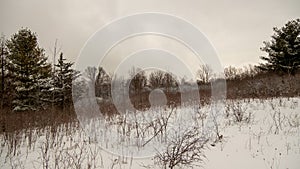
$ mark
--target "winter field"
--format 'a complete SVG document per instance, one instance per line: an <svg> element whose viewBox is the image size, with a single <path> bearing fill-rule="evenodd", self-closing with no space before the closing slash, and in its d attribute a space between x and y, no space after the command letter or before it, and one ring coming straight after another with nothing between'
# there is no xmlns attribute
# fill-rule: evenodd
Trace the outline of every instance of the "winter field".
<svg viewBox="0 0 300 169"><path fill-rule="evenodd" d="M200 107L193 105L188 105L172 109L168 108L158 108L147 111L98 119L83 126L76 122L61 124L57 126L49 126L42 128L34 128L18 130L13 132L5 132L0 135L0 168L44 168L103 168L108 169L173 168L238 169L250 169L254 168L265 169L300 169L300 98L277 98L275 99L264 99L226 100L224 112L219 114L210 111L210 105Z"/></svg>

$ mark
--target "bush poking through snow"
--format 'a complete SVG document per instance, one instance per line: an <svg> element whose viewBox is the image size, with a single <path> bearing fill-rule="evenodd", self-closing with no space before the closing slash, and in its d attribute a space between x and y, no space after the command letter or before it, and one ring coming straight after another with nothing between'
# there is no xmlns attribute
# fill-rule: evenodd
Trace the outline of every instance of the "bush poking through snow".
<svg viewBox="0 0 300 169"><path fill-rule="evenodd" d="M165 151L156 155L155 158L161 166L162 166L166 169L167 168L173 169L175 166L179 166L190 167L194 166L196 162L201 162L205 156L202 151L204 147L205 144L207 143L208 139L204 138L200 135L199 130L198 128L194 128L184 132L181 134L179 134L173 138L170 142Z"/></svg>
<svg viewBox="0 0 300 169"><path fill-rule="evenodd" d="M251 122L252 114L252 113L250 110L247 114L247 107L243 105L243 104L238 101L236 102L231 102L227 103L226 110L226 117L229 117L231 113L234 121L238 123L244 122L249 123Z"/></svg>

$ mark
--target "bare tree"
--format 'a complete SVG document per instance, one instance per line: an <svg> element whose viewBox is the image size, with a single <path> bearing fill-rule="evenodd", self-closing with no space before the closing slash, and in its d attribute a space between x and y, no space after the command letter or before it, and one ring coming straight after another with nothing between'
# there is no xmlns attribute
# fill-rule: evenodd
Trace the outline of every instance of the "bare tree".
<svg viewBox="0 0 300 169"><path fill-rule="evenodd" d="M86 71L85 69L85 74L88 79L93 83L95 83L96 79L97 69L96 67L87 67Z"/></svg>
<svg viewBox="0 0 300 169"><path fill-rule="evenodd" d="M130 91L136 94L140 94L141 93L143 88L146 86L147 82L147 78L144 71L142 71L138 68L134 68L134 66L130 72L129 71L131 79L130 86Z"/></svg>
<svg viewBox="0 0 300 169"><path fill-rule="evenodd" d="M212 69L208 66L210 65L200 65L198 72L197 72L200 83L209 83L212 75Z"/></svg>
<svg viewBox="0 0 300 169"><path fill-rule="evenodd" d="M176 81L172 76L170 73L165 73L163 79L163 84L166 89L166 90L168 93L171 92L171 88L172 89L180 90L178 88L178 85Z"/></svg>
<svg viewBox="0 0 300 169"><path fill-rule="evenodd" d="M164 81L163 77L164 79L164 72L159 70L158 71L152 72L149 76L149 84L153 89L162 87Z"/></svg>
<svg viewBox="0 0 300 169"><path fill-rule="evenodd" d="M151 72L149 76L148 77L148 82L149 86L153 89L158 88L162 88L169 92L171 88L178 87L178 86L175 79L173 78L171 74L160 70L156 70L158 71ZM133 80L137 80L136 78L140 77L145 74L143 73L145 72L140 72L136 75L135 75L136 77L134 77ZM133 75L132 75L135 70L133 69L134 70L130 73L132 77L134 76ZM141 78L139 79L144 79L142 78Z"/></svg>
<svg viewBox="0 0 300 169"><path fill-rule="evenodd" d="M55 69L56 65L55 67L56 61L56 57L59 53L61 51L61 47L58 51L57 48L57 44L58 40L56 39L54 44L53 51L51 51L53 54L52 73L52 79L56 78L55 77L56 70ZM52 92L52 100L55 100L55 92ZM54 102L52 102L51 107L52 105L52 110L54 107Z"/></svg>
<svg viewBox="0 0 300 169"><path fill-rule="evenodd" d="M136 108L143 108L145 103L146 101L147 103L147 99L146 97L142 97L144 96L143 94L146 88L145 88L147 85L147 78L145 74L145 72L138 68L134 68L134 66L130 72L129 71L130 79L128 80L129 86L129 93L131 100L133 104Z"/></svg>
<svg viewBox="0 0 300 169"><path fill-rule="evenodd" d="M95 94L95 84L96 80L97 68L95 67L87 67L85 70L85 77L89 78L88 79L89 92L89 96L91 96Z"/></svg>
<svg viewBox="0 0 300 169"><path fill-rule="evenodd" d="M245 66L242 68L237 68L230 66L224 69L225 78L228 80L238 80L244 79L249 77L253 77L259 73L260 72L259 68L256 67L250 64L246 66Z"/></svg>
<svg viewBox="0 0 300 169"><path fill-rule="evenodd" d="M226 68L225 67L224 72L225 78L228 80L234 80L237 76L238 72L237 68L230 66Z"/></svg>

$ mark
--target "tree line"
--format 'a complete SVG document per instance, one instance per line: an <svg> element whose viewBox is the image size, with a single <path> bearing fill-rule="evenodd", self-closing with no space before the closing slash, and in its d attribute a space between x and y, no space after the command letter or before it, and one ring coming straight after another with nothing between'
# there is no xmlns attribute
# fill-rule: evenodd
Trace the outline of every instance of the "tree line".
<svg viewBox="0 0 300 169"><path fill-rule="evenodd" d="M22 111L26 110L31 111L56 107L63 109L72 107L72 81L80 76L79 72L72 68L74 63L67 61L63 53L60 54L56 64L52 65L47 62L47 57L44 49L39 46L36 33L27 28L22 28L16 33L12 35L10 39L5 39L2 35L0 43L1 57L1 70L0 74L1 92L1 109L6 108L16 111ZM283 76L296 76L300 68L300 19L296 19L287 22L282 28L274 27L274 35L272 35L270 41L263 42L264 46L260 49L268 54L265 56L261 56L263 63L256 66L249 65L248 67L241 68L237 68L230 66L224 69L225 79L229 82L241 81L244 79L256 79L264 74L273 73ZM189 85L185 78L178 82L170 73L158 70L154 71L147 75L142 71L137 68L133 68L131 72L127 72L131 75L129 90L131 95L138 96L157 88L161 89L167 94L175 94L179 92L179 84L184 84ZM87 67L85 72L95 86L95 96L104 99L110 99L111 95L111 76L107 74L102 67ZM211 68L207 65L199 65L199 70L197 76L197 82L199 86L203 85L209 86L213 75Z"/></svg>

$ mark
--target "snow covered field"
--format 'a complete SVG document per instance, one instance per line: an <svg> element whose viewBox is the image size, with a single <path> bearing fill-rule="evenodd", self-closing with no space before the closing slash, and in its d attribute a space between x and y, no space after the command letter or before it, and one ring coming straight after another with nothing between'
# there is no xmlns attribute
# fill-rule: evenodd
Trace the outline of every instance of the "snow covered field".
<svg viewBox="0 0 300 169"><path fill-rule="evenodd" d="M252 101L249 103L242 103L242 108L248 113L252 113L253 120L249 123L240 123L242 124L232 123L225 119L225 126L222 131L225 138L220 144L205 151L207 158L204 168L211 169L219 168L228 169L238 168L249 169L257 168L276 169L296 169L300 168L300 107L299 98L294 98L292 99L283 99L267 100L262 102L259 100Z"/></svg>
<svg viewBox="0 0 300 169"><path fill-rule="evenodd" d="M300 169L300 98L279 98L264 100L257 99L251 100L226 100L225 112L214 118L207 129L207 122L210 117L209 106L202 107L192 106L181 107L173 110L164 110L150 111L133 115L119 116L106 120L98 126L84 130L76 123L60 125L55 127L51 126L41 129L26 129L12 133L5 133L0 136L1 149L0 154L0 168L94 168L117 169L164 168L163 163L157 154L163 155L170 148L184 137L187 131L197 130L203 132L194 135L182 143L183 146L193 141L197 141L192 150L202 150L195 152L202 159L189 165L176 165L177 168L190 168L188 167L211 169L246 169L250 168L269 169ZM127 155L126 157L115 153ZM92 133L89 129L93 129Z"/></svg>

